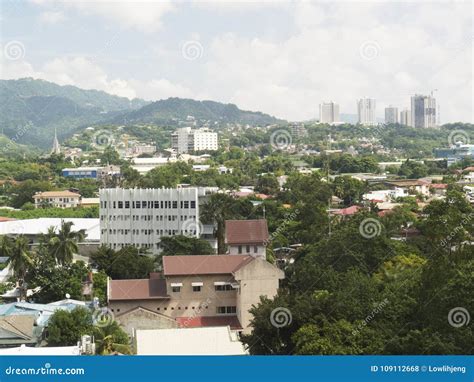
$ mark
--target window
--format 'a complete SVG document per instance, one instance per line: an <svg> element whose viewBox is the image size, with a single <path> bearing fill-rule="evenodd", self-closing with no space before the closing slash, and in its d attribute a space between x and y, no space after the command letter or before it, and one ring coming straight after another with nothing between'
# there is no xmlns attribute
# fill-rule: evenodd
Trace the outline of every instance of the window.
<svg viewBox="0 0 474 382"><path fill-rule="evenodd" d="M216 308L216 313L219 314L236 314L236 306L221 306Z"/></svg>
<svg viewBox="0 0 474 382"><path fill-rule="evenodd" d="M238 253L241 254L242 254L242 247L240 244L238 247Z"/></svg>
<svg viewBox="0 0 474 382"><path fill-rule="evenodd" d="M189 201L184 201L184 207L185 209L189 208Z"/></svg>
<svg viewBox="0 0 474 382"><path fill-rule="evenodd" d="M177 208L177 201L173 201L172 204L172 208L175 209Z"/></svg>
<svg viewBox="0 0 474 382"><path fill-rule="evenodd" d="M250 245L246 245L246 253L250 253Z"/></svg>
<svg viewBox="0 0 474 382"><path fill-rule="evenodd" d="M129 201L125 201L125 208L128 208L126 209L130 208L130 202Z"/></svg>
<svg viewBox="0 0 474 382"><path fill-rule="evenodd" d="M181 292L181 287L184 285L181 283L171 283L171 288L173 293L177 293Z"/></svg>
<svg viewBox="0 0 474 382"><path fill-rule="evenodd" d="M193 292L201 292L202 288L202 286L193 286Z"/></svg>
<svg viewBox="0 0 474 382"><path fill-rule="evenodd" d="M142 201L142 208L146 208L147 206L147 202L146 201Z"/></svg>
<svg viewBox="0 0 474 382"><path fill-rule="evenodd" d="M254 246L254 253L257 253L258 251L258 247L256 246Z"/></svg>
<svg viewBox="0 0 474 382"><path fill-rule="evenodd" d="M216 282L214 283L215 287L215 291L229 291L233 290L233 289L230 283L222 282Z"/></svg>
<svg viewBox="0 0 474 382"><path fill-rule="evenodd" d="M157 209L159 208L159 201L154 201L154 208Z"/></svg>
<svg viewBox="0 0 474 382"><path fill-rule="evenodd" d="M189 202L191 203L191 208L196 208L196 202L194 201Z"/></svg>
<svg viewBox="0 0 474 382"><path fill-rule="evenodd" d="M138 201L136 202L135 203L135 208L139 209L140 207L140 202Z"/></svg>
<svg viewBox="0 0 474 382"><path fill-rule="evenodd" d="M118 208L123 208L123 202L122 201L118 201Z"/></svg>

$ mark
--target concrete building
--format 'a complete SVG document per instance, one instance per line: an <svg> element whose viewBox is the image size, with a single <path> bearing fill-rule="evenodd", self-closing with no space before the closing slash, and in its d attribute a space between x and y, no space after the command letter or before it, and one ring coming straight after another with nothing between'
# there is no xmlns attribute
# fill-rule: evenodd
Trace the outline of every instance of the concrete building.
<svg viewBox="0 0 474 382"><path fill-rule="evenodd" d="M240 341L237 334L228 327L205 327L201 328L175 329L145 330L138 330L134 339L137 355L186 355L229 356L244 355L248 354L244 346Z"/></svg>
<svg viewBox="0 0 474 382"><path fill-rule="evenodd" d="M369 98L363 98L358 100L357 104L358 112L358 123L362 125L369 126L373 126L377 125L376 116L376 103L375 99Z"/></svg>
<svg viewBox="0 0 474 382"><path fill-rule="evenodd" d="M257 220L227 220L225 223L225 233L226 231L225 241L230 255L238 255L245 254L265 259L266 257L266 247L269 237L267 222L264 218Z"/></svg>
<svg viewBox="0 0 474 382"><path fill-rule="evenodd" d="M81 195L77 193L72 192L68 190L63 191L53 191L39 192L32 196L35 204L35 208L49 207L62 208L71 208L79 206L80 202Z"/></svg>
<svg viewBox="0 0 474 382"><path fill-rule="evenodd" d="M404 126L412 126L411 117L411 110L409 109L405 109L400 112L400 124Z"/></svg>
<svg viewBox="0 0 474 382"><path fill-rule="evenodd" d="M179 154L187 153L191 151L216 151L218 148L218 134L205 128L194 130L189 127L185 127L183 128L178 128L171 136L171 140L172 148Z"/></svg>
<svg viewBox="0 0 474 382"><path fill-rule="evenodd" d="M415 95L411 97L411 108L412 116L411 118L412 126L418 128L429 128L436 127L437 123L436 118L436 110L437 110L435 97L429 96L419 95Z"/></svg>
<svg viewBox="0 0 474 382"><path fill-rule="evenodd" d="M451 148L434 149L435 158L442 159L447 159L447 165L449 166L463 159L474 159L474 144L463 144L460 142L454 144Z"/></svg>
<svg viewBox="0 0 474 382"><path fill-rule="evenodd" d="M386 107L385 110L385 123L388 124L396 124L399 122L398 115L398 108L390 105L391 106Z"/></svg>
<svg viewBox="0 0 474 382"><path fill-rule="evenodd" d="M141 307L174 319L184 328L210 326L228 326L235 330L247 333L251 332L250 321L252 317L248 310L253 306L258 304L261 296L272 298L276 295L280 280L284 278L284 272L265 260L246 255L218 255L198 256L163 256L163 272L161 277L138 280L109 280L107 289L108 293L108 306L115 315Z"/></svg>
<svg viewBox="0 0 474 382"><path fill-rule="evenodd" d="M213 225L204 225L200 223L199 216L200 207L207 201L209 195L217 191L217 187L182 188L172 189L101 189L99 193L100 201L100 215L101 243L115 249L120 249L129 245L139 248L145 248L157 255L160 251L160 239L165 236L184 235L207 239L215 249L217 244L213 234L214 229Z"/></svg>
<svg viewBox="0 0 474 382"><path fill-rule="evenodd" d="M120 176L120 166L108 165L110 166L92 166L73 168L64 168L62 171L62 177L70 177L76 179L90 178L91 179L102 179L106 177L110 178Z"/></svg>
<svg viewBox="0 0 474 382"><path fill-rule="evenodd" d="M340 119L339 106L338 104L331 101L332 102L325 102L320 104L319 107L320 123L335 124L340 123Z"/></svg>

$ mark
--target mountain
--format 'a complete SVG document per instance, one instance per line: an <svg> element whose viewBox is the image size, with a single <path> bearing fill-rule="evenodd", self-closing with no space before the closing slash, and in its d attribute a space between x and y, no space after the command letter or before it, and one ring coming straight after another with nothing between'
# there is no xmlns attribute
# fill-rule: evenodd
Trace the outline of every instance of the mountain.
<svg viewBox="0 0 474 382"><path fill-rule="evenodd" d="M285 122L272 116L260 112L246 111L239 109L235 104L227 104L211 101L198 101L190 99L174 98L167 98L169 99L153 102L137 110L129 112L116 119L117 124L124 121L127 123L143 123L172 124L178 121L185 121L188 116L193 116L196 120L223 123L236 123L254 125L265 125Z"/></svg>
<svg viewBox="0 0 474 382"><path fill-rule="evenodd" d="M1 127L6 137L15 138L16 143L29 144L44 148L50 147L55 128L60 139L71 135L74 130L79 127L109 121L119 114L146 105L146 101L139 99L130 100L126 98L108 94L102 91L81 89L74 86L61 86L47 81L29 78L15 80L0 80L0 117Z"/></svg>
<svg viewBox="0 0 474 382"><path fill-rule="evenodd" d="M73 86L61 86L54 83L38 79L25 78L16 80L0 80L0 130L9 138L20 144L32 145L44 149L50 149L55 129L61 142L68 138L74 133L86 127L101 124L131 125L137 123L149 123L171 125L177 125L191 116L200 121L208 121L214 124L237 123L255 125L264 125L278 123L282 121L263 113L240 110L236 105L209 101L197 101L190 99L171 98L150 103L141 99L131 100L96 90L86 90Z"/></svg>

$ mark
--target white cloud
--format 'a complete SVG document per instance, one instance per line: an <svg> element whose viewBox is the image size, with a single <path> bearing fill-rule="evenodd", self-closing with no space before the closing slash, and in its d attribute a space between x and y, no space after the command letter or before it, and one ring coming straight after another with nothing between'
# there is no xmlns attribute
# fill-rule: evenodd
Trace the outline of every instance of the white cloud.
<svg viewBox="0 0 474 382"><path fill-rule="evenodd" d="M39 16L39 21L44 24L56 24L58 23L66 20L66 18L63 12L59 11L44 11L46 12L41 12Z"/></svg>

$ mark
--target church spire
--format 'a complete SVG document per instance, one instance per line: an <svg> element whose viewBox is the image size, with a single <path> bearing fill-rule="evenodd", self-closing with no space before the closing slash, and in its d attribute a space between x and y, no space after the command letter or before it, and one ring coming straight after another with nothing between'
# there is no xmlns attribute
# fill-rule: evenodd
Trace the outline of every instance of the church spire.
<svg viewBox="0 0 474 382"><path fill-rule="evenodd" d="M59 142L57 138L57 131L55 127L55 132L54 137L53 144L51 152L51 154L60 154L60 146Z"/></svg>

